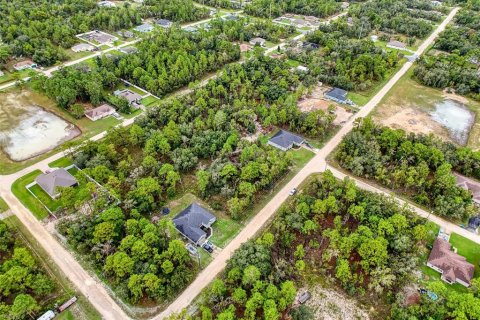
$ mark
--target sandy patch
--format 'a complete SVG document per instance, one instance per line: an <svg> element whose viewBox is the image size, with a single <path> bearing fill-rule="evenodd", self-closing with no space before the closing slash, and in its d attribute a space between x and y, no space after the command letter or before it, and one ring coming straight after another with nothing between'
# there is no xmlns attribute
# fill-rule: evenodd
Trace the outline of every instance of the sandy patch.
<svg viewBox="0 0 480 320"><path fill-rule="evenodd" d="M443 89L443 96L444 98L454 100L464 104L467 105L469 104L469 100L466 98L462 96L456 94L452 92L452 93L447 92L446 88L444 91Z"/></svg>
<svg viewBox="0 0 480 320"><path fill-rule="evenodd" d="M328 109L330 105L335 107L334 112L336 116L335 120L333 122L334 125L341 125L345 123L352 115L352 113L339 105L330 100L313 98L306 98L299 101L297 105L302 112L307 112L319 109L329 113Z"/></svg>
<svg viewBox="0 0 480 320"><path fill-rule="evenodd" d="M306 305L312 308L316 320L355 320L359 319L366 320L370 319L368 312L359 305L355 299L353 299L331 289L329 290L317 286L311 291L312 297L311 299L307 301Z"/></svg>
<svg viewBox="0 0 480 320"><path fill-rule="evenodd" d="M438 132L444 132L446 129L438 123L432 120L431 116L427 113L423 111L417 109L409 108L405 108L385 118L381 119L374 119L380 121L381 125L392 127L390 128L402 129L406 131L411 132L418 134L428 134Z"/></svg>

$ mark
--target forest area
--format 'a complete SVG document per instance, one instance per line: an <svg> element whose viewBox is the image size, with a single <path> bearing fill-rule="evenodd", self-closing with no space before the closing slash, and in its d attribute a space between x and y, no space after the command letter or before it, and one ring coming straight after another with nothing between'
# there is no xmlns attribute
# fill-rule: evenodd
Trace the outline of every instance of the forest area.
<svg viewBox="0 0 480 320"><path fill-rule="evenodd" d="M480 79L479 75L480 59L480 9L472 3L461 9L455 17L454 24L449 26L445 31L440 34L433 47L434 49L439 50L439 54L431 54L431 51L420 59L414 71L414 76L417 81L424 85L436 88L449 88L454 89L456 93L468 96L476 100L480 100Z"/></svg>
<svg viewBox="0 0 480 320"><path fill-rule="evenodd" d="M194 21L209 17L209 10L195 6L192 0L172 0L166 1L146 0L141 6L134 6L127 2L113 8L102 7L94 0L71 0L61 1L41 0L33 2L20 0L0 0L0 36L3 42L0 46L0 68L12 58L28 57L41 66L50 66L58 62L68 60L66 50L78 42L75 35L97 29L104 31L111 32L123 29L129 29L140 24L144 18L164 18L179 22Z"/></svg>
<svg viewBox="0 0 480 320"><path fill-rule="evenodd" d="M149 110L127 128L114 128L101 142L87 142L73 157L74 163L121 201L119 205L104 209L108 202L98 200L89 216L79 213L60 225L59 229L74 250L86 256L96 270L102 273L123 299L133 304L141 304L171 298L193 278L196 272L188 253L168 229L172 224L163 220L158 226L149 221L152 216L158 215L168 200L181 196L187 190L206 200L214 209L225 211L232 219L241 220L246 218L245 213L259 198L264 191L269 190L289 171L292 163L291 155L267 145L264 138L251 142L243 138L257 132L257 125L272 129L274 125L286 128L320 140L325 139L333 128L334 116L320 110L304 113L297 110L296 101L305 89L306 74L292 75L283 61L261 56L242 64L229 65L218 79L208 81L207 85L182 98L175 98ZM69 188L65 188L59 200L66 206L80 210L85 203L69 202Z"/></svg>
<svg viewBox="0 0 480 320"><path fill-rule="evenodd" d="M476 212L470 192L457 186L454 171L466 176L480 179L480 152L466 147L457 147L452 143L443 141L432 135L421 135L409 134L401 130L382 127L374 123L369 117L359 123L350 133L346 135L335 154L335 159L341 167L360 177L371 179L407 197L422 206L432 209L434 213L454 221L465 221Z"/></svg>
<svg viewBox="0 0 480 320"><path fill-rule="evenodd" d="M254 16L265 18L275 18L287 13L292 13L311 16L315 16L321 18L327 17L339 12L341 8L341 3L334 0L289 0L285 1L277 0L254 0L245 7L245 13Z"/></svg>
<svg viewBox="0 0 480 320"><path fill-rule="evenodd" d="M53 301L49 302L46 296L55 299L55 291L58 289L56 284L46 273L16 232L4 222L0 220L0 318L17 320L31 318L39 315L39 312L53 305Z"/></svg>
<svg viewBox="0 0 480 320"><path fill-rule="evenodd" d="M182 315L171 319L261 319L274 320L289 317L295 320L315 319L314 310L305 305L293 305L296 292L309 283L309 278L324 277L331 279L336 287L341 288L345 293L374 306L374 310L383 310L385 314L373 314L379 318L408 319L434 314L436 319L476 319L480 314L480 293L476 284L469 292L446 294L445 286L440 282L433 282L431 286L440 293L442 300L434 304L424 295L419 303L406 308L401 290L413 280L412 275L420 264L420 256L429 249L425 247L429 234L425 221L390 198L358 189L351 180L338 181L328 170L322 176L311 179L300 194L283 206L272 224L261 236L242 245L231 258L223 275L214 281L200 299L199 312L192 317Z"/></svg>

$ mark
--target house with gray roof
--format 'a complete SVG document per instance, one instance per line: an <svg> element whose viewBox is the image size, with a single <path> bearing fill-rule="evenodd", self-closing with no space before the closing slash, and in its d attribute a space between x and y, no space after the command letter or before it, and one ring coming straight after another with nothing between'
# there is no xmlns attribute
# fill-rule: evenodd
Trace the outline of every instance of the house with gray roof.
<svg viewBox="0 0 480 320"><path fill-rule="evenodd" d="M167 29L171 27L173 23L172 21L165 19L159 19L155 21L157 25L158 25L163 28Z"/></svg>
<svg viewBox="0 0 480 320"><path fill-rule="evenodd" d="M271 138L269 139L268 144L281 150L286 151L294 147L299 147L306 142L304 138L300 136L294 134L285 130L281 129Z"/></svg>
<svg viewBox="0 0 480 320"><path fill-rule="evenodd" d="M67 170L63 168L59 168L50 172L40 174L35 180L38 185L53 199L54 199L59 195L58 188L64 188L77 186L78 182L74 176L70 174Z"/></svg>
<svg viewBox="0 0 480 320"><path fill-rule="evenodd" d="M395 40L391 40L386 46L389 48L397 49L399 50L403 50L407 49L407 47L405 43Z"/></svg>
<svg viewBox="0 0 480 320"><path fill-rule="evenodd" d="M139 32L146 33L151 32L154 28L154 26L148 23L145 23L140 25L136 27L135 26L135 30Z"/></svg>
<svg viewBox="0 0 480 320"><path fill-rule="evenodd" d="M329 99L342 104L346 104L353 105L353 102L347 98L348 91L338 88L335 87L330 90L324 94L325 98Z"/></svg>
<svg viewBox="0 0 480 320"><path fill-rule="evenodd" d="M90 52L95 50L95 48L93 45L85 43L81 43L76 45L75 45L71 47L71 50L77 53L80 52L85 52L89 51Z"/></svg>
<svg viewBox="0 0 480 320"><path fill-rule="evenodd" d="M124 54L133 54L139 51L138 50L136 47L129 46L131 47L123 47L119 49L119 53L120 52Z"/></svg>
<svg viewBox="0 0 480 320"><path fill-rule="evenodd" d="M249 43L253 46L258 45L262 47L264 47L266 44L266 40L262 38L258 37L251 39Z"/></svg>
<svg viewBox="0 0 480 320"><path fill-rule="evenodd" d="M139 108L142 106L140 102L142 98L143 97L139 94L128 89L123 89L125 90L120 90L114 91L114 95L118 97L124 98L128 101L131 106L135 108Z"/></svg>
<svg viewBox="0 0 480 320"><path fill-rule="evenodd" d="M211 225L216 221L216 217L211 213L197 203L193 203L173 218L173 222L177 230L184 236L196 245L200 245L208 239L212 235Z"/></svg>

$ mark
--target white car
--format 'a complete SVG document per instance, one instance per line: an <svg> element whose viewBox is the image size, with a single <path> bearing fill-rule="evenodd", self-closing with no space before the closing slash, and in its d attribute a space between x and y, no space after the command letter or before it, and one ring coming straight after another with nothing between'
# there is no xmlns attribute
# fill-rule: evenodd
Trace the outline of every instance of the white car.
<svg viewBox="0 0 480 320"><path fill-rule="evenodd" d="M296 194L297 192L297 188L293 188L289 193L290 196L292 196Z"/></svg>

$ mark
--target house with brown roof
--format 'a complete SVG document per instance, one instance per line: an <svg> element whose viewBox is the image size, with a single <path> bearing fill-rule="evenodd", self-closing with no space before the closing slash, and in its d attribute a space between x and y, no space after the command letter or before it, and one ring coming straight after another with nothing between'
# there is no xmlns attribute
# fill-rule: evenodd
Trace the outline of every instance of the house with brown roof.
<svg viewBox="0 0 480 320"><path fill-rule="evenodd" d="M18 71L19 71L27 69L33 69L37 67L37 64L35 63L31 60L26 60L19 62L14 65L13 68Z"/></svg>
<svg viewBox="0 0 480 320"><path fill-rule="evenodd" d="M93 121L96 121L100 119L104 118L113 114L116 112L115 108L114 108L108 104L105 103L93 109L85 111L85 116L89 119Z"/></svg>
<svg viewBox="0 0 480 320"><path fill-rule="evenodd" d="M468 262L465 257L461 256L453 251L450 243L442 238L437 237L433 245L433 247L427 262L427 266L441 273L441 279L450 284L458 283L466 287L469 287L474 274L474 265Z"/></svg>
<svg viewBox="0 0 480 320"><path fill-rule="evenodd" d="M454 173L456 180L456 185L459 187L463 189L468 190L472 193L472 199L475 204L480 205L480 182L478 182L474 180L461 175L457 173Z"/></svg>

